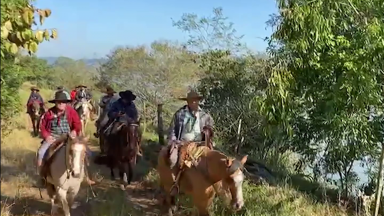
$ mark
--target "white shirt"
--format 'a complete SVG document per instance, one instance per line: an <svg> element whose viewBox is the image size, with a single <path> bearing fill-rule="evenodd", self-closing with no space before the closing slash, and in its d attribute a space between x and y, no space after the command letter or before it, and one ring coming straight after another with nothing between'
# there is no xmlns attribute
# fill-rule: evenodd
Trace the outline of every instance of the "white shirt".
<svg viewBox="0 0 384 216"><path fill-rule="evenodd" d="M198 142L202 140L200 125L200 112L197 111L194 118L191 113L192 112L187 112L187 113L184 120L184 125L183 130L181 134L181 139L185 141L196 141Z"/></svg>

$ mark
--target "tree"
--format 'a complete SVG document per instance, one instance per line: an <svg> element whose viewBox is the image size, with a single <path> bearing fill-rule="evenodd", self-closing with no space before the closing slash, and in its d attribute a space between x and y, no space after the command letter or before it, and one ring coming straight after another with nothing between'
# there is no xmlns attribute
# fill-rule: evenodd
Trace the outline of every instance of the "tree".
<svg viewBox="0 0 384 216"><path fill-rule="evenodd" d="M286 132L285 137L295 149L313 159L321 152L325 152L325 161L332 161L332 169L337 161L343 161L348 165L368 154L378 148L377 142L382 141L382 137L377 135L375 124L369 117L370 111L369 107L373 107L377 110L383 110L383 75L382 71L384 67L383 56L384 44L382 40L384 33L384 16L382 12L383 6L380 0L363 1L355 0L320 1L278 0L279 13L271 22L277 27L269 42L269 50L274 60L275 66L269 82L266 97L262 98L260 103L261 111L267 118L270 131L278 127ZM338 171L346 166L336 166ZM340 175L346 179L345 174ZM348 194L344 187L344 193Z"/></svg>
<svg viewBox="0 0 384 216"><path fill-rule="evenodd" d="M35 16L38 15L41 26L45 18L51 16L51 11L48 9L44 10L35 8L26 0L12 0L10 1L1 1L1 62L2 60L1 69L1 99L2 131L4 131L9 124L5 124L7 121L20 111L19 97L13 93L17 92L28 71L16 64L15 58L18 54L19 50L27 50L30 54L36 52L39 44L45 40L49 40L51 38L56 38L57 34L56 30L47 30L35 29L37 26Z"/></svg>
<svg viewBox="0 0 384 216"><path fill-rule="evenodd" d="M114 84L117 89L131 89L134 93L138 95L138 101L142 102L146 102L146 116L154 123L156 119L156 110L158 102L165 105L164 109L168 117L172 115L167 108L173 107L174 98L180 96L185 93L189 85L193 85L197 81L199 72L198 65L193 62L194 55L188 52L182 47L174 43L167 41L158 41L152 43L150 49L143 46L133 47L121 47L112 51L107 60L99 69L98 82L97 87L103 87Z"/></svg>
<svg viewBox="0 0 384 216"><path fill-rule="evenodd" d="M223 8L213 8L213 16L209 17L199 17L195 14L183 14L180 20L176 21L173 20L173 26L177 27L180 30L189 34L189 39L187 42L187 46L191 49L197 51L206 51L215 49L224 50L229 50L233 52L233 53L245 48L240 40L244 36L238 36L236 31L233 26L234 23L228 22L228 18L223 15Z"/></svg>

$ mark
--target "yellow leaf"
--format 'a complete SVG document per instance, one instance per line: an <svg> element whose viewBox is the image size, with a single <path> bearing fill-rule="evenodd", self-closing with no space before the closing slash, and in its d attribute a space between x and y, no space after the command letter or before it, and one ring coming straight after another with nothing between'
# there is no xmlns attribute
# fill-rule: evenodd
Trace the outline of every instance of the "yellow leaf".
<svg viewBox="0 0 384 216"><path fill-rule="evenodd" d="M46 9L45 11L44 9L45 17L49 17L51 14L51 10L50 9Z"/></svg>
<svg viewBox="0 0 384 216"><path fill-rule="evenodd" d="M52 29L52 31L51 38L56 39L57 37L57 30L56 29Z"/></svg>
<svg viewBox="0 0 384 216"><path fill-rule="evenodd" d="M8 31L9 31L13 30L12 25L12 24L9 20L5 22L4 25Z"/></svg>
<svg viewBox="0 0 384 216"><path fill-rule="evenodd" d="M6 42L4 46L5 46L6 50L9 51L11 47L11 43L7 42Z"/></svg>
<svg viewBox="0 0 384 216"><path fill-rule="evenodd" d="M27 30L21 33L24 40L28 41L29 40L30 40L33 35L32 30L28 29Z"/></svg>
<svg viewBox="0 0 384 216"><path fill-rule="evenodd" d="M8 38L9 32L5 26L2 26L1 29L1 38L4 39Z"/></svg>
<svg viewBox="0 0 384 216"><path fill-rule="evenodd" d="M46 38L44 39L48 41L50 36L49 33L48 29L47 31L46 29L43 34L43 37Z"/></svg>
<svg viewBox="0 0 384 216"><path fill-rule="evenodd" d="M40 30L39 30L35 32L35 37L40 44L43 40L45 38L43 36L44 32Z"/></svg>
<svg viewBox="0 0 384 216"><path fill-rule="evenodd" d="M29 50L34 53L36 53L38 48L38 46L36 42L32 41L29 45Z"/></svg>
<svg viewBox="0 0 384 216"><path fill-rule="evenodd" d="M33 9L28 11L29 18L31 22L32 25L34 22L34 10Z"/></svg>
<svg viewBox="0 0 384 216"><path fill-rule="evenodd" d="M16 35L17 39L21 41L23 41L23 40L22 36L20 32L17 32Z"/></svg>
<svg viewBox="0 0 384 216"><path fill-rule="evenodd" d="M23 10L22 18L25 23L29 25L30 23L31 25L31 21L29 17L29 13L27 12L30 12L26 9Z"/></svg>
<svg viewBox="0 0 384 216"><path fill-rule="evenodd" d="M16 54L18 52L18 48L16 44L12 43L9 51L13 54Z"/></svg>

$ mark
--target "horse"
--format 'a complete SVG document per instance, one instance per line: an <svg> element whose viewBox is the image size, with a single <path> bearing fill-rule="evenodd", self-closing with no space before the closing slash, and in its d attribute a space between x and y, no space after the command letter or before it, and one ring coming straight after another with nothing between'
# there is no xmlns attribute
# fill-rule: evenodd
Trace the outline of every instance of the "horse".
<svg viewBox="0 0 384 216"><path fill-rule="evenodd" d="M34 136L37 136L39 132L39 130L40 118L43 113L42 114L42 109L40 105L39 101L33 101L29 108L28 115L29 113L30 118L32 123Z"/></svg>
<svg viewBox="0 0 384 216"><path fill-rule="evenodd" d="M47 152L47 155L44 162L44 170L42 175L46 180L46 187L51 203L51 215L57 214L58 208L57 203L61 201L62 208L64 212L65 216L70 216L70 207L74 204L74 199L78 193L85 174L85 168L86 146L89 140L89 137L72 137L67 134L59 138L52 144Z"/></svg>
<svg viewBox="0 0 384 216"><path fill-rule="evenodd" d="M106 137L105 141L109 144L107 148L107 165L110 169L110 176L113 181L115 179L114 170L116 166L119 170L119 176L122 183L122 188L124 188L132 182L134 175L134 168L136 164L138 152L140 151L141 139L140 124L140 120L134 122L124 123L116 122L112 129L116 131L115 134L112 134ZM125 180L124 176L128 177Z"/></svg>
<svg viewBox="0 0 384 216"><path fill-rule="evenodd" d="M191 196L193 200L194 205L198 210L200 216L209 216L208 208L211 204L216 193L218 193L218 186L222 185L223 189L229 189L232 198L231 202L232 206L235 210L239 210L243 207L244 203L242 188L242 184L245 177L242 170L248 156L244 156L241 160L231 158L216 150L212 150L206 146L200 146L196 143L190 142L181 147L178 162L182 168L177 178L180 178L178 187L179 191ZM165 193L164 205L168 212L169 216L173 216L173 211L176 207L175 200L176 195L170 194L175 185L174 174L175 170L171 168L169 156L170 154L170 147L163 147L159 154L157 168L160 178L160 186ZM181 153L185 148L184 158ZM200 152L197 156L195 152ZM189 165L185 166L189 160Z"/></svg>
<svg viewBox="0 0 384 216"><path fill-rule="evenodd" d="M88 122L91 118L93 109L91 107L90 102L83 98L79 104L81 105L76 105L76 110L80 118L82 126L82 134L85 135L85 130Z"/></svg>

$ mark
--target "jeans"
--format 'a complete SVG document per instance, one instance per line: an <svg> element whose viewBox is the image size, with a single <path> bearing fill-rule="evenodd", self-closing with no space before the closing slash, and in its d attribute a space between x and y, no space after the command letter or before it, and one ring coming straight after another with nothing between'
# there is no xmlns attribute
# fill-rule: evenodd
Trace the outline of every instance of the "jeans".
<svg viewBox="0 0 384 216"><path fill-rule="evenodd" d="M38 151L38 160L42 161L40 160L42 160L50 145L51 144L45 141L43 141L41 146L40 147Z"/></svg>

